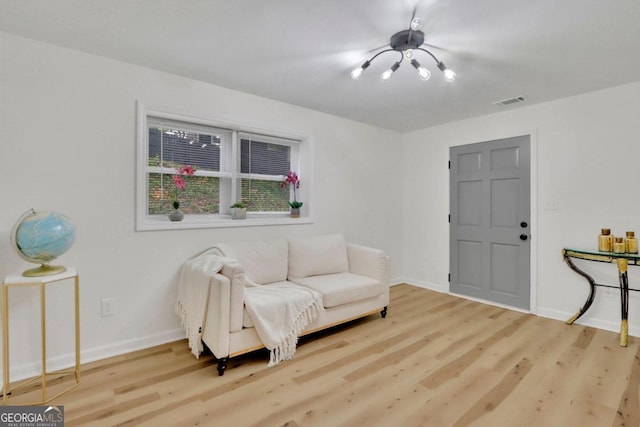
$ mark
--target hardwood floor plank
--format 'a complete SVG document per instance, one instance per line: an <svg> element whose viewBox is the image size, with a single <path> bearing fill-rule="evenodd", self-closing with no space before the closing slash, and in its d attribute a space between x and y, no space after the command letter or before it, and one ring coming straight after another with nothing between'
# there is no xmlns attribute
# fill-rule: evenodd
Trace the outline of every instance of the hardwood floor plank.
<svg viewBox="0 0 640 427"><path fill-rule="evenodd" d="M442 336L442 332L436 331L425 336L420 340L408 345L404 346L397 350L377 359L371 363L367 364L356 369L343 376L348 381L355 381L369 375L376 375L380 370L385 369L392 365L396 364L410 355L415 353L434 340Z"/></svg>
<svg viewBox="0 0 640 427"><path fill-rule="evenodd" d="M162 381L167 381L198 370L204 369L209 367L210 363L204 360L200 360L199 364L194 364L177 369L171 370L162 373L158 375L146 376L144 379L128 383L113 389L113 393L116 395L127 393L135 390L144 388L147 386L155 384ZM157 372L155 368L153 372Z"/></svg>
<svg viewBox="0 0 640 427"><path fill-rule="evenodd" d="M462 427L467 426L487 413L492 411L497 408L520 383L523 379L532 370L532 363L526 359L522 359L519 363L514 366L511 372L507 375L481 399L477 402L454 423L452 427Z"/></svg>
<svg viewBox="0 0 640 427"><path fill-rule="evenodd" d="M640 347L636 352L628 378L628 383L620 399L616 412L614 421L611 425L622 427L630 427L637 424L640 419Z"/></svg>
<svg viewBox="0 0 640 427"><path fill-rule="evenodd" d="M65 426L78 426L85 425L108 418L123 412L130 411L149 402L158 400L160 396L156 393L151 393L144 396L118 404L113 405L100 411L95 412L89 415L69 420L65 419Z"/></svg>
<svg viewBox="0 0 640 427"><path fill-rule="evenodd" d="M451 378L457 377L474 362L478 359L479 355L489 347L501 340L509 337L527 321L532 317L527 315L523 315L518 317L515 321L501 329L479 343L472 349L457 358L446 364L422 380L421 384L426 387L432 389L436 388Z"/></svg>
<svg viewBox="0 0 640 427"><path fill-rule="evenodd" d="M305 373L294 377L293 381L300 384L305 382L310 381L323 375L328 371L333 371L339 368L360 360L365 357L385 352L388 349L403 341L407 340L410 336L408 333L402 333L385 340L364 348L354 353L351 353L341 358L333 359L327 364Z"/></svg>
<svg viewBox="0 0 640 427"><path fill-rule="evenodd" d="M432 394L419 404L415 404L407 408L399 425L408 426L451 426L458 420L461 414L468 410L470 403L478 400L492 387L500 381L501 376L495 372L478 365L466 371L464 377L444 384L441 389L429 390ZM422 396L424 392L420 391L418 395ZM499 423L495 425L508 425ZM418 389L422 388L419 384Z"/></svg>

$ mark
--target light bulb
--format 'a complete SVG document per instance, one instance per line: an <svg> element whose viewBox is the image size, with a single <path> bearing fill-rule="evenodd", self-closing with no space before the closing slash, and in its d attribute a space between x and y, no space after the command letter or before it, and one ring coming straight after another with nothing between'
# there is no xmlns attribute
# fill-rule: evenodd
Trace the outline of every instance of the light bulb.
<svg viewBox="0 0 640 427"><path fill-rule="evenodd" d="M429 70L423 66L420 66L417 70L420 78L421 80L426 81L430 79L431 74Z"/></svg>
<svg viewBox="0 0 640 427"><path fill-rule="evenodd" d="M399 68L400 64L399 60L393 64L390 68L382 73L380 77L382 81L385 81L389 79L393 73L394 72Z"/></svg>
<svg viewBox="0 0 640 427"><path fill-rule="evenodd" d="M410 24L410 26L413 31L417 31L422 29L423 27L424 21L422 17L417 17L413 18Z"/></svg>
<svg viewBox="0 0 640 427"><path fill-rule="evenodd" d="M453 82L456 78L456 74L453 70L447 69L446 69L443 71L445 79L449 82Z"/></svg>
<svg viewBox="0 0 640 427"><path fill-rule="evenodd" d="M410 60L414 59L415 55L415 53L413 49L408 49L404 51L404 53L405 59Z"/></svg>
<svg viewBox="0 0 640 427"><path fill-rule="evenodd" d="M429 79L431 75L430 71L419 63L416 59L414 59L410 61L412 65L418 72L419 76L421 80L425 81Z"/></svg>
<svg viewBox="0 0 640 427"><path fill-rule="evenodd" d="M356 80L360 77L364 70L368 68L370 64L370 60L367 60L359 67L355 69L351 72L351 75L352 79Z"/></svg>
<svg viewBox="0 0 640 427"><path fill-rule="evenodd" d="M448 69L442 61L439 61L437 65L439 69L443 72L445 78L447 82L452 82L454 81L456 77L456 73L452 70Z"/></svg>

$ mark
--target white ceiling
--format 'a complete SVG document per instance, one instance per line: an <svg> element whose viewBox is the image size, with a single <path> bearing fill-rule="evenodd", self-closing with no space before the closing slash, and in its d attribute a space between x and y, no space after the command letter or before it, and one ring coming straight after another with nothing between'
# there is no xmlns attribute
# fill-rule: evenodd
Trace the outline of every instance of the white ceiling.
<svg viewBox="0 0 640 427"><path fill-rule="evenodd" d="M387 128L406 131L546 101L640 80L640 0L259 0L0 0L0 31L15 34L177 74L234 89ZM414 7L425 20L425 42L436 56L459 75L454 85L446 82L429 56L417 58L433 72L429 82L418 80L415 70L406 61L388 82L381 82L378 75L398 58L394 52L379 56L357 82L350 78L350 71L372 55L372 50L386 44L393 33L407 29ZM492 102L523 95L527 101L507 107Z"/></svg>

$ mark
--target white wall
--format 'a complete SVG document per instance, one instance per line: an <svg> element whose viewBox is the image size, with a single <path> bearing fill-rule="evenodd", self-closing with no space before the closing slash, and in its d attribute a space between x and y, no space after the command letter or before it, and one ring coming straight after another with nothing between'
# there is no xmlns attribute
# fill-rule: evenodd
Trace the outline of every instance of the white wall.
<svg viewBox="0 0 640 427"><path fill-rule="evenodd" d="M81 279L81 342L83 362L184 337L172 308L176 297L176 277L183 260L216 242L338 232L344 233L349 241L385 249L392 258L392 277L401 275L401 229L398 219L402 196L400 134L394 132L128 64L0 33L0 172L0 277L30 267L15 254L8 241L13 222L27 209L59 211L68 215L77 226L77 239L71 250L57 261L77 266ZM136 99L150 107L182 114L245 123L255 127L305 135L313 140L313 225L146 232L134 232L135 115ZM39 356L36 294L17 290L11 300L12 376L30 375ZM56 365L68 365L72 359L71 321L72 295L64 285L50 290L49 355ZM117 315L100 318L100 298L116 297Z"/></svg>
<svg viewBox="0 0 640 427"><path fill-rule="evenodd" d="M447 164L450 146L466 144L531 133L537 161L537 170L533 170L534 202L532 238L534 262L535 310L540 315L562 319L570 318L585 301L588 287L585 281L563 263L561 253L563 246L597 248L597 237L602 227L610 227L617 236L628 230L640 231L640 198L638 194L640 147L637 121L640 110L640 82L583 95L417 131L403 135L404 167L403 276L405 281L448 292L447 278L449 261L448 225L449 183ZM618 331L620 315L618 291L600 290L591 309L579 322ZM594 272L599 282L617 285L616 266L593 263L581 263L587 270ZM640 336L640 299L633 291L630 300L630 333ZM640 268L631 267L629 272L631 284L640 287ZM546 202L558 202L558 210L545 210Z"/></svg>

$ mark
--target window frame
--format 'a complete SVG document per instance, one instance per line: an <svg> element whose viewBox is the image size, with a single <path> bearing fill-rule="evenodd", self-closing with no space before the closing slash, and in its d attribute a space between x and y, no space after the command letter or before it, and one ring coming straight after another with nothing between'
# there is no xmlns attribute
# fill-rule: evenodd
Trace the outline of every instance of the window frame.
<svg viewBox="0 0 640 427"><path fill-rule="evenodd" d="M275 131L237 123L207 119L147 108L142 102L137 101L137 119L136 146L137 150L136 163L135 208L135 227L138 231L237 227L304 224L314 223L311 217L311 186L309 160L311 149L310 139L290 132ZM205 126L232 130L232 137L229 167L223 166L222 152L221 157L220 171L211 174L230 180L229 188L223 191L223 185L220 186L220 214L210 214L186 215L182 221L174 222L169 220L167 214L147 215L147 203L148 193L147 182L149 145L148 117L184 122L198 126ZM232 220L230 214L230 206L239 195L241 178L263 179L265 175L240 173L240 135L246 134L278 140L286 140L285 145L295 147L291 160L291 168L303 177L303 185L298 191L298 199L305 202L304 215L299 218L291 218L288 212L258 212L248 213L247 218L242 220ZM270 180L275 179L270 175Z"/></svg>

